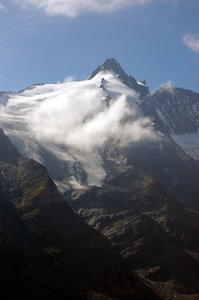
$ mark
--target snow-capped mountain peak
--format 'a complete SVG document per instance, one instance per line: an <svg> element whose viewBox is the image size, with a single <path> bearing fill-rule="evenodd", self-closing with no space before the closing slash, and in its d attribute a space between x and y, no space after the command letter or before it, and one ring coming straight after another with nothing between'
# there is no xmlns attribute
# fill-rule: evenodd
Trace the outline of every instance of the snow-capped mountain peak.
<svg viewBox="0 0 199 300"><path fill-rule="evenodd" d="M70 186L78 188L84 186L93 185L102 186L107 177L121 167L123 171L132 168L128 166L128 157L136 164L141 164L146 172L155 173L156 179L160 178L166 185L174 183L178 186L184 179L180 177L174 178L172 171L172 162L176 159L174 152L160 140L164 141L165 126L173 122L177 125L177 119L171 114L179 108L173 102L173 95L169 98L162 99L163 92L161 92L161 99L148 94L144 98L144 92L148 89L144 82L139 84L133 77L128 76L117 61L113 59L108 59L92 73L89 80L79 81L72 81L54 84L37 84L17 93L0 93L0 125L20 153L44 164L59 187L65 188ZM163 164L158 166L155 172L153 167L159 159ZM150 154L152 158L155 152L155 162L151 163ZM173 158L167 161L172 152ZM116 153L125 153L121 157ZM162 174L162 169L169 171ZM196 113L196 102L193 106ZM164 113L165 118L160 118ZM187 107L190 105L187 99ZM165 119L169 121L164 124ZM172 141L171 146L175 147ZM167 176L171 182L169 184ZM135 88L132 87L135 82Z"/></svg>
<svg viewBox="0 0 199 300"><path fill-rule="evenodd" d="M97 185L101 185L106 175L106 171L103 166L103 149L107 140L118 146L123 147L131 143L136 143L143 139L154 139L155 135L150 125L149 119L143 117L142 110L137 106L138 94L135 90L128 86L117 72L120 71L125 75L125 73L116 61L111 60L112 69L103 68L90 77L90 80L79 81L75 81L53 84L38 84L28 88L18 93L2 94L0 100L0 104L1 126L9 137L19 152L42 163L48 168L53 179L68 185L72 184L78 186L84 184ZM56 168L63 170L55 171ZM56 167L51 168L55 163Z"/></svg>
<svg viewBox="0 0 199 300"><path fill-rule="evenodd" d="M125 85L135 90L141 98L142 98L148 94L149 94L149 90L146 84L145 80L141 81L135 81L137 80L133 77L126 74L126 73L118 62L113 58L105 60L105 62L97 68L95 70L88 78L89 80L96 76L100 71L109 71L119 77Z"/></svg>

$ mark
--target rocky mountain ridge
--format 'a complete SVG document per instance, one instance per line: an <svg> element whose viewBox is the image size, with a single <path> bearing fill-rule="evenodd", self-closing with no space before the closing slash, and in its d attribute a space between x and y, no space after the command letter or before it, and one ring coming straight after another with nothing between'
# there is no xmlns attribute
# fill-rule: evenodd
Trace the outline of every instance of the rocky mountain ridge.
<svg viewBox="0 0 199 300"><path fill-rule="evenodd" d="M145 113L145 115L149 116L154 119L155 124L162 122L159 125L161 129L169 133L178 135L189 134L197 132L199 128L199 94L192 91L181 88L165 88L163 87L156 91L153 95L149 95L142 101L141 101L140 105Z"/></svg>

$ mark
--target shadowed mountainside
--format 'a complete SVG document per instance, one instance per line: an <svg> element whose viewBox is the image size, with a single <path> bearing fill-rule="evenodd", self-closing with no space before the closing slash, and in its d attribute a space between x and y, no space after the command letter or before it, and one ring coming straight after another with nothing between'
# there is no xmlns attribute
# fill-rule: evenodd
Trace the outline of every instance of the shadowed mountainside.
<svg viewBox="0 0 199 300"><path fill-rule="evenodd" d="M199 214L197 210L193 210L189 205L182 202L175 197L157 181L146 172L135 166L124 155L114 152L111 157L111 168L115 170L115 177L107 176L105 185L102 187L91 187L88 189L73 191L71 195L71 204L74 208L87 222L91 226L108 237L112 245L119 253L125 257L131 266L136 272L150 284L153 282L153 288L157 289L162 299L172 299L173 296L180 294L199 293L198 287L199 255ZM189 202L193 204L192 199Z"/></svg>
<svg viewBox="0 0 199 300"><path fill-rule="evenodd" d="M3 299L102 299L138 299L146 299L149 295L150 299L158 299L136 276L132 275L123 258L113 250L108 241L103 235L90 227L81 219L63 199L48 174L44 166L30 159L20 157L1 129L0 134L0 248L1 255L0 266L0 294Z"/></svg>

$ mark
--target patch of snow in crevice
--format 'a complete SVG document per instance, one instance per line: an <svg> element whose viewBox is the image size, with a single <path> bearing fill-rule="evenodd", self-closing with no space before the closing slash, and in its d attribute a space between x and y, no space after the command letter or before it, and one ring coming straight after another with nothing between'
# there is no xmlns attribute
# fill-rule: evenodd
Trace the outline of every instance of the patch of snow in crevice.
<svg viewBox="0 0 199 300"><path fill-rule="evenodd" d="M147 87L145 86L147 85L142 82L137 81L137 84L142 86Z"/></svg>

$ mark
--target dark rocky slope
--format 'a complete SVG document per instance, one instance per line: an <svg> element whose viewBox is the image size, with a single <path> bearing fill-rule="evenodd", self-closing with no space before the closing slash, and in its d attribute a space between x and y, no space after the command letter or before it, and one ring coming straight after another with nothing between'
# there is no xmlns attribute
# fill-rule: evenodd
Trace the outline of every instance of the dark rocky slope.
<svg viewBox="0 0 199 300"><path fill-rule="evenodd" d="M157 299L156 295L147 288L131 273L122 257L114 251L105 237L86 224L79 216L75 214L70 206L64 201L44 167L33 160L26 158L21 158L1 129L0 134L0 251L1 255L0 264L0 293L1 299L133 299Z"/></svg>
<svg viewBox="0 0 199 300"><path fill-rule="evenodd" d="M157 290L162 299L173 299L174 295L199 293L198 285L199 275L199 214L197 210L192 210L193 204L192 199L190 199L191 206L187 205L176 198L147 172L130 163L130 160L124 155L115 151L111 156L112 159L109 168L115 169L115 176L107 176L106 182L103 187L93 187L80 191L73 191L71 197L71 204L86 221L90 225L109 238L114 248L127 259L133 270L134 270L151 285ZM156 151L160 151L157 147Z"/></svg>

